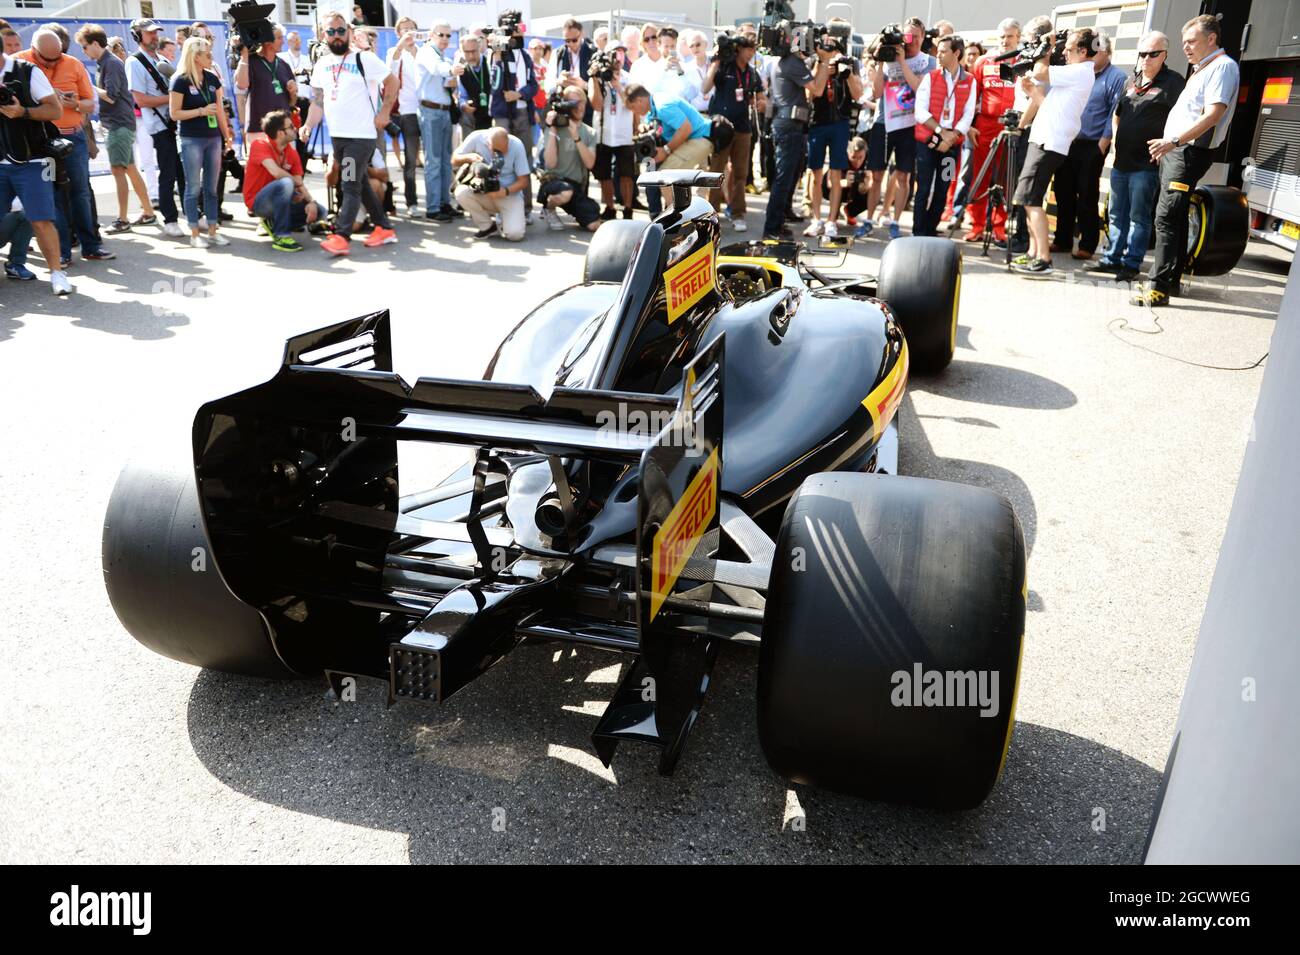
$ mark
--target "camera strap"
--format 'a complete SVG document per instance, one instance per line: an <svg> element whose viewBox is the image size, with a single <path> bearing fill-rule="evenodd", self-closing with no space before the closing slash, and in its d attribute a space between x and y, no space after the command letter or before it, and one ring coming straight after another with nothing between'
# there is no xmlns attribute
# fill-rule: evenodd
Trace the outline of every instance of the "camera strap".
<svg viewBox="0 0 1300 955"><path fill-rule="evenodd" d="M142 64L159 90L161 95L169 95L169 89L160 72L141 49L134 54L135 58ZM166 129L174 131L177 124L167 115L162 114L157 107L150 107L155 115L163 122Z"/></svg>
<svg viewBox="0 0 1300 955"><path fill-rule="evenodd" d="M361 51L357 51L355 55L359 74L363 85L365 98L372 107L372 115L377 116L378 108L374 102L370 99L368 88L365 77L364 66L362 60ZM338 78L336 73L335 84L337 88Z"/></svg>

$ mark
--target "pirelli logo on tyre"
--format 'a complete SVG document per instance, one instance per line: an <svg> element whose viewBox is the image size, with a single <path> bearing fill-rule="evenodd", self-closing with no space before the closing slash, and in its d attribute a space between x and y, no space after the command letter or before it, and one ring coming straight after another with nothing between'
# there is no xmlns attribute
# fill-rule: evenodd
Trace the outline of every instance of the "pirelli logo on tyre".
<svg viewBox="0 0 1300 955"><path fill-rule="evenodd" d="M650 620L654 619L698 544L704 532L712 522L718 507L719 462L718 451L715 447L653 538L651 553Z"/></svg>
<svg viewBox="0 0 1300 955"><path fill-rule="evenodd" d="M715 286L715 248L712 242L668 269L664 274L667 306L667 323L671 324L684 312L703 298Z"/></svg>

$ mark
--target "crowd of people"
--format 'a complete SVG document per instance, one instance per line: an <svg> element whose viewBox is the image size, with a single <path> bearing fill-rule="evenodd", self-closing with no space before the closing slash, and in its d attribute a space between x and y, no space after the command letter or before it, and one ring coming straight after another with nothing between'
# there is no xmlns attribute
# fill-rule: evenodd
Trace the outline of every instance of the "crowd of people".
<svg viewBox="0 0 1300 955"><path fill-rule="evenodd" d="M89 262L114 258L103 238L151 225L200 249L226 246L224 194L236 191L277 252L300 252L299 232L321 235L321 248L333 257L351 254L354 232L371 248L397 242L398 196L408 216L447 225L469 216L478 239L522 240L532 223L592 232L610 218L660 214L667 196L636 184L643 169L709 169L725 178L707 197L733 231L747 231L747 196L768 192L763 238L817 237L901 235L904 210L912 208L912 233L1012 245L1012 269L1031 276L1051 273L1054 252L1089 262L1085 270L1126 280L1136 279L1150 243L1156 262L1133 301L1160 306L1180 289L1189 196L1225 135L1237 100L1238 67L1218 44L1218 21L1204 16L1188 21L1179 40L1194 70L1187 81L1167 67L1169 39L1156 31L1142 36L1131 74L1111 64L1111 39L1089 27L1071 31L1058 46L1059 66L1043 58L1010 75L1001 56L1053 34L1049 17L999 23L996 51L963 40L951 23L907 20L897 46L880 37L860 56L849 55L847 23L832 21L811 50L761 54L753 23L712 42L698 31L648 23L617 33L567 20L560 45L495 30L396 22L397 42L380 58L375 30L340 10L318 18L318 49L309 57L298 33L274 26L275 41L240 50L237 66L214 53L212 30L199 21L168 37L155 20L134 21L135 54L92 23L75 36L95 75L67 52L72 38L56 23L37 29L28 50L2 20L4 74L26 92L2 113L5 157L0 160L0 237L8 246L7 277L28 281L27 246L35 238L57 294L68 294L73 247ZM116 218L101 230L88 165L99 147L91 117L96 115L116 188ZM304 176L311 157L322 152L323 128L331 141L324 204L312 195ZM1099 219L1099 183L1113 149L1107 223ZM1044 202L1050 184L1056 199L1056 230L1050 237ZM236 116L247 151L241 162L233 147ZM999 198L1009 165L1014 195ZM402 178L390 183L389 150Z"/></svg>

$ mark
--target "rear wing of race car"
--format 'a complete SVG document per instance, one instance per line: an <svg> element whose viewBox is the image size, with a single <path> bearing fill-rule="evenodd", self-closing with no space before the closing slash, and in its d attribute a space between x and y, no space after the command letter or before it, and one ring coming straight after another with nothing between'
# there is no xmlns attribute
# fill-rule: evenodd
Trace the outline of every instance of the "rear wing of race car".
<svg viewBox="0 0 1300 955"><path fill-rule="evenodd" d="M394 694L441 700L483 671L513 646L530 617L552 616L567 603L559 587L580 557L556 547L538 548L538 527L521 528L535 512L511 506L540 470L536 496L553 495L562 524L572 520L582 502L581 462L597 462L613 472L638 469L634 571L625 585L622 613L635 618L638 648L647 660L665 654L663 622L675 607L708 597L700 582L701 542L717 534L722 453L722 339L718 339L687 365L681 397L558 388L545 398L527 384L421 378L410 385L393 371L389 315L385 310L289 339L279 371L266 383L202 405L194 420L193 449L201 508L215 564L233 593L262 613L286 662L328 658L331 670L390 677ZM397 444L405 440L461 445L474 449L472 471L462 479L429 490L399 488ZM389 668L404 650L437 655L436 679L404 687Z"/></svg>

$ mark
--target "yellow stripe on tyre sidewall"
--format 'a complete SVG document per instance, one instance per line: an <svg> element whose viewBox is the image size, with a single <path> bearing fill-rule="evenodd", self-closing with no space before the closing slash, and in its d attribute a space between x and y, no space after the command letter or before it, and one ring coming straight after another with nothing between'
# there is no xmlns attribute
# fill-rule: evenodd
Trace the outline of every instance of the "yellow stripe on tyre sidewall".
<svg viewBox="0 0 1300 955"><path fill-rule="evenodd" d="M957 274L953 300L950 341L950 351L955 354L958 325L958 318L961 287L962 271L962 260L959 255Z"/></svg>

